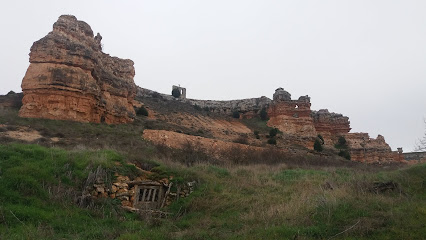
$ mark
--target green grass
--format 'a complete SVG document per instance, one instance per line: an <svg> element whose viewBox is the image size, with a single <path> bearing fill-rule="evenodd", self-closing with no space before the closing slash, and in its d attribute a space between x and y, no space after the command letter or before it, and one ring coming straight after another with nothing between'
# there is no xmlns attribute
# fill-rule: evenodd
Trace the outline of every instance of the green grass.
<svg viewBox="0 0 426 240"><path fill-rule="evenodd" d="M98 165L110 170L110 173L117 172L124 174L128 174L135 170L129 165L125 164L121 155L109 150L95 151L67 151L56 149L50 149L36 145L25 145L14 144L10 145L0 145L0 167L1 171L0 178L0 239L50 239L54 238L89 239L114 238L128 222L122 220L126 218L128 214L120 211L117 207L118 203L111 200L97 202L95 209L85 209L79 208L74 204L75 191L80 191L89 171L96 169ZM137 231L143 228L140 221L129 219L128 221L138 222Z"/></svg>
<svg viewBox="0 0 426 240"><path fill-rule="evenodd" d="M332 239L422 239L426 234L426 164L395 170L368 171L354 168L319 167L315 169L297 168L289 169L286 164L276 165L217 166L209 164L196 164L189 167L170 160L159 158L152 162L154 178L173 176L173 182L177 187L191 180L197 180L195 191L188 197L174 202L163 211L170 212L170 217L163 219L146 219L120 210L117 200L107 199L97 201L94 207L89 209L77 207L73 199L81 190L88 173L100 166L112 173L117 172L128 175L137 174L131 165L126 164L125 156L111 150L66 150L42 147L37 145L10 144L0 146L0 239L227 239L326 239L336 236ZM369 190L375 181L394 181L399 185L399 190L378 194Z"/></svg>

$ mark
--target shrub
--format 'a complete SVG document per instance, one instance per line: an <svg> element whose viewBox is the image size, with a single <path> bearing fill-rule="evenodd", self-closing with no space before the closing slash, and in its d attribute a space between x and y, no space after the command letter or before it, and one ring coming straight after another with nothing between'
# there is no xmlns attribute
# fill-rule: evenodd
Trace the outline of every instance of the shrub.
<svg viewBox="0 0 426 240"><path fill-rule="evenodd" d="M340 136L338 140L338 144L342 146L347 144L347 142L344 136Z"/></svg>
<svg viewBox="0 0 426 240"><path fill-rule="evenodd" d="M278 134L279 130L276 128L274 128L269 131L269 135L270 137L274 137Z"/></svg>
<svg viewBox="0 0 426 240"><path fill-rule="evenodd" d="M254 134L256 138L256 139L260 139L259 133L260 132L256 130L255 129Z"/></svg>
<svg viewBox="0 0 426 240"><path fill-rule="evenodd" d="M335 146L335 148L340 149L345 149L349 146L347 146L347 142L344 136L340 136L338 139L338 143Z"/></svg>
<svg viewBox="0 0 426 240"><path fill-rule="evenodd" d="M157 92L153 92L151 96L153 97L151 98L162 98L161 94Z"/></svg>
<svg viewBox="0 0 426 240"><path fill-rule="evenodd" d="M338 154L340 156L347 159L348 160L352 159L351 158L350 154L348 150L340 150Z"/></svg>
<svg viewBox="0 0 426 240"><path fill-rule="evenodd" d="M323 147L321 141L321 139L317 138L316 139L314 143L314 147L313 145L315 151L320 152L324 151L323 150Z"/></svg>
<svg viewBox="0 0 426 240"><path fill-rule="evenodd" d="M210 108L206 106L206 107L203 108L204 111L210 111Z"/></svg>
<svg viewBox="0 0 426 240"><path fill-rule="evenodd" d="M176 98L179 98L181 95L181 93L179 89L175 88L172 90L172 96Z"/></svg>
<svg viewBox="0 0 426 240"><path fill-rule="evenodd" d="M238 138L234 140L235 143L246 144L248 144L248 141L247 136L239 136Z"/></svg>
<svg viewBox="0 0 426 240"><path fill-rule="evenodd" d="M268 114L267 113L266 108L262 108L260 112L260 118L263 120L269 120Z"/></svg>
<svg viewBox="0 0 426 240"><path fill-rule="evenodd" d="M239 119L240 117L240 113L238 111L234 111L232 114L233 118Z"/></svg>
<svg viewBox="0 0 426 240"><path fill-rule="evenodd" d="M321 136L323 135L318 134L317 138L318 136L318 139L320 139L323 146L325 142L323 137Z"/></svg>
<svg viewBox="0 0 426 240"><path fill-rule="evenodd" d="M269 138L267 142L267 143L272 145L276 145L276 143L277 143L275 138Z"/></svg>
<svg viewBox="0 0 426 240"><path fill-rule="evenodd" d="M202 110L202 108L196 104L193 106L195 110L200 111Z"/></svg>
<svg viewBox="0 0 426 240"><path fill-rule="evenodd" d="M142 106L142 107L137 110L136 113L138 115L144 116L148 116L148 112L146 108Z"/></svg>

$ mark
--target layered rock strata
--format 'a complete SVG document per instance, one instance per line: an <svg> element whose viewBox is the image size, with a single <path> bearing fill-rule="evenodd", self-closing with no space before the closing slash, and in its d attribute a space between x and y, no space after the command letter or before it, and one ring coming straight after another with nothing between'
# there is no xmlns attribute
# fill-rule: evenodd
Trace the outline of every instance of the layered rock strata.
<svg viewBox="0 0 426 240"><path fill-rule="evenodd" d="M95 37L91 28L87 23L78 20L73 16L63 14L53 26L53 31L32 45L30 54L30 65L24 77L21 85L24 96L22 100L23 105L20 111L20 117L57 119L87 122L105 122L110 124L131 122L135 115L132 102L136 93L136 86L133 80L135 73L133 61L110 56L102 52L101 37L99 33Z"/></svg>
<svg viewBox="0 0 426 240"><path fill-rule="evenodd" d="M291 100L291 94L281 88L276 90L276 91L273 97L274 100L272 102L269 106L267 111L270 119L267 124L268 126L272 127L277 128L284 133L287 134L295 135L300 137L313 138L317 136L313 120L311 116L311 108L310 98L307 96L302 96L297 100Z"/></svg>
<svg viewBox="0 0 426 240"><path fill-rule="evenodd" d="M403 161L403 155L396 152L392 152L391 148L386 142L383 136L379 135L375 139L370 137L368 133L349 133L344 136L347 141L349 150L351 155L351 160L360 162L371 163L379 163L398 162Z"/></svg>

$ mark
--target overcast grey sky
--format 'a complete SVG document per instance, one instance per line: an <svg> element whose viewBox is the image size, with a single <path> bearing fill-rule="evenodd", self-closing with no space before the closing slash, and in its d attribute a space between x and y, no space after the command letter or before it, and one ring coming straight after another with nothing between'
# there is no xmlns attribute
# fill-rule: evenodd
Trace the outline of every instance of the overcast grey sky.
<svg viewBox="0 0 426 240"><path fill-rule="evenodd" d="M310 95L313 110L324 108L349 116L353 132L369 132L371 137L382 134L393 149L402 146L406 152L412 150L416 140L424 134L423 119L426 115L426 0L354 0L350 1L336 0L253 1L249 0L181 1L114 1L110 0L72 1L2 1L0 11L0 25L2 33L0 40L1 62L0 94L6 94L9 90L21 91L20 85L28 65L28 54L32 43L46 35L61 14L71 14L88 23L95 33L99 32L103 36L104 52L134 61L136 72L135 81L138 86L169 94L174 83L187 88L188 98L226 100L266 96L271 98L276 87L282 87L291 93L294 99L302 95Z"/></svg>

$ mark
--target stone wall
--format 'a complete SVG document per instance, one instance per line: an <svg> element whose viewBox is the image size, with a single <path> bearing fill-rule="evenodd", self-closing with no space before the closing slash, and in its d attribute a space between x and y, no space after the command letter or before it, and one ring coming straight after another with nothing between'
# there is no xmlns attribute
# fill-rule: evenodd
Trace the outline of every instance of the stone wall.
<svg viewBox="0 0 426 240"><path fill-rule="evenodd" d="M255 98L236 100L223 101L213 100L180 99L177 99L170 95L164 94L159 93L151 90L138 87L137 96L142 98L146 97L151 98L161 98L167 101L179 101L203 108L213 112L225 114L232 114L232 112L237 111L241 113L245 117L249 118L256 114L263 108L267 108L271 102L271 99L263 96L259 98Z"/></svg>
<svg viewBox="0 0 426 240"><path fill-rule="evenodd" d="M21 84L24 96L22 101L23 105L20 111L20 116L24 117L69 120L87 122L125 123L132 121L135 115L132 102L136 92L136 87L133 80L135 73L133 61L110 56L102 52L101 41L102 37L98 34L95 38L92 30L88 24L69 15L62 15L53 26L53 31L32 45L30 55L30 65Z"/></svg>
<svg viewBox="0 0 426 240"><path fill-rule="evenodd" d="M407 161L426 161L426 152L412 152L408 153L403 153L404 159Z"/></svg>

